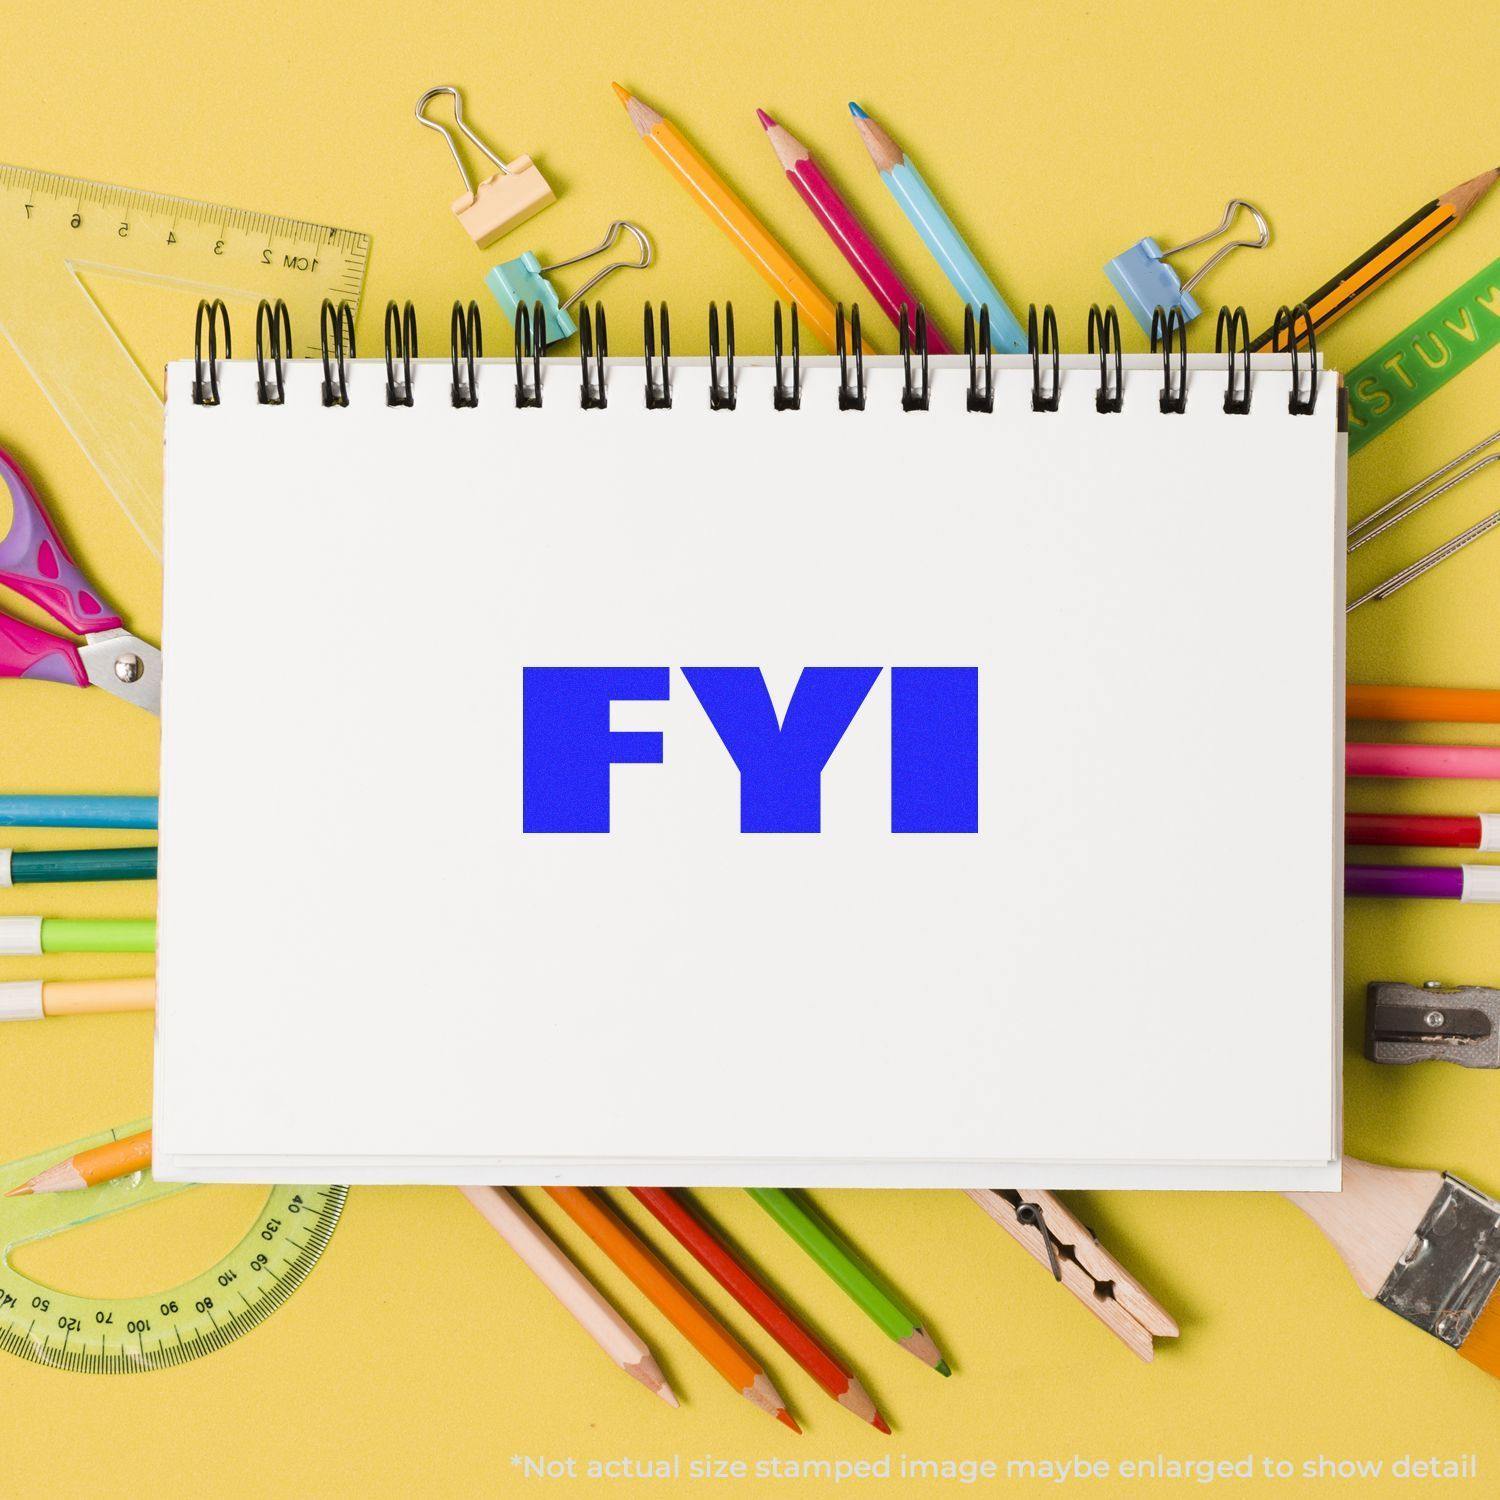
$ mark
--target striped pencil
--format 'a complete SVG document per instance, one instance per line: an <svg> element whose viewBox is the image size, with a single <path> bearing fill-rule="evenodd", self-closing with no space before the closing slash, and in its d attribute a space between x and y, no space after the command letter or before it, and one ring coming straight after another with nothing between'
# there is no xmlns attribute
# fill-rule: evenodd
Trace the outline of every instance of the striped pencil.
<svg viewBox="0 0 1500 1500"><path fill-rule="evenodd" d="M0 1021L29 1020L75 1015L115 1013L151 1010L156 1006L156 980L148 978L116 980L110 979L76 981L34 980L7 981L0 984Z"/></svg>
<svg viewBox="0 0 1500 1500"><path fill-rule="evenodd" d="M148 846L91 850L69 849L50 851L20 851L0 847L0 888L26 884L136 880L153 880L157 878L158 849Z"/></svg>
<svg viewBox="0 0 1500 1500"><path fill-rule="evenodd" d="M1027 349L1026 331L905 151L855 102L848 105L857 129L881 177L966 306L973 308L976 320L982 308L988 308L993 347L1001 353L1024 353Z"/></svg>
<svg viewBox="0 0 1500 1500"><path fill-rule="evenodd" d="M761 1365L640 1238L590 1194L578 1187L547 1187L548 1195L741 1395L797 1433L801 1431Z"/></svg>
<svg viewBox="0 0 1500 1500"><path fill-rule="evenodd" d="M1500 814L1481 814L1462 816L1345 813L1345 842L1352 845L1377 846L1466 848L1482 852L1500 852Z"/></svg>
<svg viewBox="0 0 1500 1500"><path fill-rule="evenodd" d="M914 327L918 300L810 152L763 109L755 111L787 178L895 327L900 328L903 308L907 310L908 327ZM936 354L952 354L953 348L929 316L926 326L929 352Z"/></svg>
<svg viewBox="0 0 1500 1500"><path fill-rule="evenodd" d="M77 1191L149 1169L152 1157L152 1132L148 1130L131 1136L114 1140L78 1153L46 1169L5 1194L10 1197L38 1194Z"/></svg>
<svg viewBox="0 0 1500 1500"><path fill-rule="evenodd" d="M460 1188L464 1196L573 1317L615 1365L675 1409L680 1403L663 1375L649 1347L508 1191L501 1187L467 1186Z"/></svg>
<svg viewBox="0 0 1500 1500"><path fill-rule="evenodd" d="M1476 745L1369 743L1350 742L1346 746L1346 774L1360 777L1417 778L1500 779L1500 747Z"/></svg>
<svg viewBox="0 0 1500 1500"><path fill-rule="evenodd" d="M1453 900L1473 904L1492 904L1500 902L1500 866L1490 865L1439 866L1383 865L1345 865L1345 892L1347 896L1361 896Z"/></svg>
<svg viewBox="0 0 1500 1500"><path fill-rule="evenodd" d="M1422 207L1304 299L1314 333L1334 321L1401 270L1459 224L1480 199L1500 180L1500 168L1491 169L1463 182ZM1286 330L1278 341L1274 323L1251 342L1250 351L1287 348ZM1299 343L1305 340L1306 332L1300 325L1295 337Z"/></svg>
<svg viewBox="0 0 1500 1500"><path fill-rule="evenodd" d="M746 1190L884 1332L915 1357L946 1377L952 1371L915 1315L893 1293L886 1289L845 1245L806 1206L801 1199L780 1188L753 1188Z"/></svg>
<svg viewBox="0 0 1500 1500"><path fill-rule="evenodd" d="M1346 690L1346 714L1349 719L1416 722L1428 721L1439 722L1500 723L1500 690L1355 684L1349 684Z"/></svg>
<svg viewBox="0 0 1500 1500"><path fill-rule="evenodd" d="M696 1217L678 1196L666 1188L634 1188L630 1191L701 1264L832 1398L884 1434L891 1430L860 1381L701 1220Z"/></svg>

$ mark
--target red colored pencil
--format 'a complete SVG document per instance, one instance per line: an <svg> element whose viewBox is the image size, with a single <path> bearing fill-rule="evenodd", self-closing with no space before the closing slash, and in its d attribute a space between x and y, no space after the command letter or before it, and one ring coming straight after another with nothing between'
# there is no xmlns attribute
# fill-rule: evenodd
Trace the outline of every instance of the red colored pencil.
<svg viewBox="0 0 1500 1500"><path fill-rule="evenodd" d="M630 1191L768 1333L831 1397L885 1434L891 1431L860 1381L729 1249L673 1192L667 1189L636 1187Z"/></svg>
<svg viewBox="0 0 1500 1500"><path fill-rule="evenodd" d="M810 151L764 110L755 111L789 181L896 328L900 329L902 307L907 308L908 326L914 329L918 301L854 211L830 181ZM929 315L926 322L928 350L933 354L951 354L952 347Z"/></svg>

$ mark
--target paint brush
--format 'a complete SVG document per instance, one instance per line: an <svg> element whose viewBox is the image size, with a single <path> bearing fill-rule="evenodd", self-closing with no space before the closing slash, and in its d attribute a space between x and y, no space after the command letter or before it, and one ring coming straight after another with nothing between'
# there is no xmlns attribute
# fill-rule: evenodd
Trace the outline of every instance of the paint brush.
<svg viewBox="0 0 1500 1500"><path fill-rule="evenodd" d="M1318 1225L1355 1277L1362 1293L1450 1346L1491 1376L1500 1376L1500 1204L1447 1173L1397 1169L1345 1157L1342 1190L1336 1193L1288 1193L1284 1195Z"/></svg>

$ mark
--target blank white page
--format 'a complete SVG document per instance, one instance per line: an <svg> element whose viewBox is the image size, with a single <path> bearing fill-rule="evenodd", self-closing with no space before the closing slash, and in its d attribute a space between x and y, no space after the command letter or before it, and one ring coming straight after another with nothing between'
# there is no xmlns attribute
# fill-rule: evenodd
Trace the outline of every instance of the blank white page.
<svg viewBox="0 0 1500 1500"><path fill-rule="evenodd" d="M1325 375L1315 415L1289 416L1286 361L1256 359L1251 414L1225 414L1223 360L1194 360L1184 415L1159 411L1160 362L1128 360L1122 413L1098 414L1092 361L1065 361L1059 411L1031 411L1029 361L998 360L995 412L966 412L962 361L934 362L931 410L903 412L899 361L867 362L868 408L838 411L836 363L805 360L802 409L774 412L767 364L741 360L737 410L709 411L704 366L677 361L671 410L645 410L639 361L612 361L606 410L581 409L576 360L548 364L541 409L517 410L511 361L483 365L478 409L452 407L447 360L419 365L413 409L387 408L382 361L352 365L348 408L323 408L317 362L292 363L283 407L257 404L253 361L225 365L219 407L192 404L190 363L169 369L156 1171L189 1180L1301 1188L1337 1185L1343 703L1343 451L1335 378ZM866 668L874 681L812 782L817 831L742 831L747 786L688 672L758 668L775 743L805 669ZM971 831L893 831L895 758L974 740L978 811ZM607 700L587 732L525 683L577 684L579 668L654 668L668 695ZM938 741L904 694L916 668L965 669L977 685L977 729ZM608 795L608 832L526 831L530 791L561 785L568 810ZM602 733L660 734L660 758L611 763L600 750ZM757 796L804 795L774 764L757 762Z"/></svg>

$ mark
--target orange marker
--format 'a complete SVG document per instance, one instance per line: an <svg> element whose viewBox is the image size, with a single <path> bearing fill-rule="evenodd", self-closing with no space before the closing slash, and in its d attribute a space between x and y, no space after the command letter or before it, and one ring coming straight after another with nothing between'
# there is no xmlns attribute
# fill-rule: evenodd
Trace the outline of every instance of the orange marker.
<svg viewBox="0 0 1500 1500"><path fill-rule="evenodd" d="M8 1191L6 1196L76 1191L148 1169L152 1159L152 1134L150 1130L83 1151L46 1169L19 1186Z"/></svg>
<svg viewBox="0 0 1500 1500"><path fill-rule="evenodd" d="M1346 691L1347 718L1386 721L1477 723L1500 723L1500 689L1451 688L1387 685L1349 684Z"/></svg>
<svg viewBox="0 0 1500 1500"><path fill-rule="evenodd" d="M761 1365L626 1224L614 1217L598 1198L578 1187L547 1187L549 1196L739 1393L797 1433L801 1431Z"/></svg>
<svg viewBox="0 0 1500 1500"><path fill-rule="evenodd" d="M804 322L810 325L829 351L836 347L836 305L791 258L766 227L672 123L616 82L612 86L642 139L712 219L726 233L779 297L795 303ZM867 341L862 341L865 354L875 353Z"/></svg>

